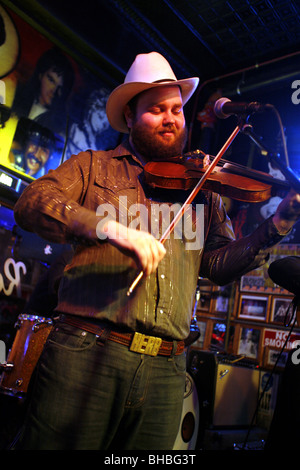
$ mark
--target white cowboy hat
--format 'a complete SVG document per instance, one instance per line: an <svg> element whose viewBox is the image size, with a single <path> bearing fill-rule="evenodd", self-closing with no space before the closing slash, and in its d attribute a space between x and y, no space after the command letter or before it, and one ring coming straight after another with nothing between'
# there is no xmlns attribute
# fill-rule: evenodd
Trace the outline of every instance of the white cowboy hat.
<svg viewBox="0 0 300 470"><path fill-rule="evenodd" d="M106 107L107 117L112 127L116 130L123 133L128 133L128 129L124 115L124 109L126 104L136 95L143 91L154 87L163 86L167 84L178 85L181 89L183 106L188 101L198 86L199 78L195 77L186 79L178 80L177 79L167 60L160 54L155 51L150 53L137 55L125 78L124 83L113 90L108 99Z"/></svg>

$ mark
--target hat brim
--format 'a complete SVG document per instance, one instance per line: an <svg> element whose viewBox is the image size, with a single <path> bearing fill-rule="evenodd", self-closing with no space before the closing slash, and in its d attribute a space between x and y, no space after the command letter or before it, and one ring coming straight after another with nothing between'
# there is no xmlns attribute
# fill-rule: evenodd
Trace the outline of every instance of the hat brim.
<svg viewBox="0 0 300 470"><path fill-rule="evenodd" d="M106 106L106 112L109 123L114 129L122 133L129 133L124 114L124 109L127 103L135 96L143 91L156 87L160 87L168 85L177 85L181 87L182 101L184 106L193 94L197 87L199 82L199 77L193 77L193 78L157 83L132 82L123 84L114 89L108 99Z"/></svg>

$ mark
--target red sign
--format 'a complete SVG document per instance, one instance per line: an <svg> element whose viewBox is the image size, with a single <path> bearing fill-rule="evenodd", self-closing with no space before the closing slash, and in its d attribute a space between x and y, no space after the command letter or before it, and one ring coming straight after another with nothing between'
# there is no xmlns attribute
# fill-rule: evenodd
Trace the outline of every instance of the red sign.
<svg viewBox="0 0 300 470"><path fill-rule="evenodd" d="M284 349L293 349L295 346L294 341L300 341L300 334L293 333L289 336L290 331L265 329L264 334L264 341L263 346L265 347L267 346L278 349L282 349L284 346Z"/></svg>

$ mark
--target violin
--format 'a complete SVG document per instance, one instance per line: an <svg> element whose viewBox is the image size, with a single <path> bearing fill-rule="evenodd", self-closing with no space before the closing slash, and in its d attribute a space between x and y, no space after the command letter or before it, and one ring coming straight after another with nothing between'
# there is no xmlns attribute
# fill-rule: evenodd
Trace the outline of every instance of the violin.
<svg viewBox="0 0 300 470"><path fill-rule="evenodd" d="M202 191L209 191L217 193L223 196L245 202L262 202L279 193L290 189L289 183L285 180L280 180L273 177L270 174L255 170L221 159L210 175L206 180L202 187ZM181 190L188 190L193 188L205 172L214 157L210 156L199 150L197 150L172 159L168 161L152 161L147 163L144 168L144 174L146 183L153 188L159 188Z"/></svg>
<svg viewBox="0 0 300 470"><path fill-rule="evenodd" d="M241 131L248 135L268 158L277 165L291 185L280 180L276 180L277 185L288 190L292 187L300 193L300 181L290 168L284 166L277 155L273 154L263 145L258 137L253 133L251 124L245 124L244 119L240 119L238 124L213 160L200 151L197 152L197 162L192 152L191 158L185 158L183 165L180 156L167 162L152 161L147 163L144 168L145 180L154 187L159 187L175 189L186 189L190 185L193 189L161 238L159 242L164 243L168 236L172 232L188 206L194 199L200 190L213 191L225 196L242 200L247 197L246 202L261 202L271 197L273 189L276 185L271 184L272 179L267 182L262 181L262 177L273 178L269 175L255 171L256 178L249 177L249 170L247 169L248 176L241 174L241 165L237 174L238 165L234 165L236 172L232 171L233 165L221 165L222 157L235 138ZM132 283L127 292L129 297L143 276L142 270ZM198 178L194 176L198 173Z"/></svg>

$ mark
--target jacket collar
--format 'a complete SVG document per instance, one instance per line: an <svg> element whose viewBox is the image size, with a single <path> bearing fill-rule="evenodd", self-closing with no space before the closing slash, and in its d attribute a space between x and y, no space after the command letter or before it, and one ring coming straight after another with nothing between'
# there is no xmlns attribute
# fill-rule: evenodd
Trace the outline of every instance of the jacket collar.
<svg viewBox="0 0 300 470"><path fill-rule="evenodd" d="M129 139L127 138L119 145L112 151L112 158L122 159L123 158L131 158L143 168L143 165L136 155L135 155L133 150L129 142Z"/></svg>

